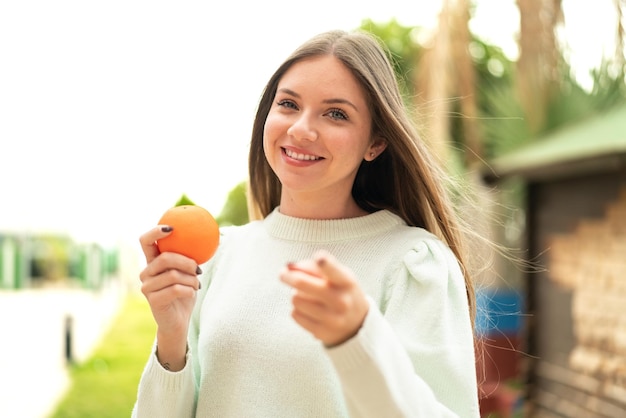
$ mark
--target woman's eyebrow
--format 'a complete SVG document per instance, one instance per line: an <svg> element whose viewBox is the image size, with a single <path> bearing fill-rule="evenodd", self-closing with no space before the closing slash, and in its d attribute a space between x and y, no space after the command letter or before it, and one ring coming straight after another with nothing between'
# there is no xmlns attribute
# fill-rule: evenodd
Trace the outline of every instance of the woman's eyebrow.
<svg viewBox="0 0 626 418"><path fill-rule="evenodd" d="M277 92L281 92L295 97L300 98L301 96L297 93L294 91L288 88L283 87L278 89Z"/></svg>
<svg viewBox="0 0 626 418"><path fill-rule="evenodd" d="M350 106L356 110L357 112L358 110L357 106L350 101L346 99L338 98L333 98L331 99L327 99L323 101L323 103L330 104L344 104ZM288 88L284 87L278 89L277 92L279 92L287 94L293 96L297 98L301 98L301 97L298 93Z"/></svg>
<svg viewBox="0 0 626 418"><path fill-rule="evenodd" d="M330 99L324 100L324 103L331 104L345 104L350 106L356 110L357 112L358 110L358 109L356 105L355 105L350 101L346 99L338 98L332 98L334 99Z"/></svg>

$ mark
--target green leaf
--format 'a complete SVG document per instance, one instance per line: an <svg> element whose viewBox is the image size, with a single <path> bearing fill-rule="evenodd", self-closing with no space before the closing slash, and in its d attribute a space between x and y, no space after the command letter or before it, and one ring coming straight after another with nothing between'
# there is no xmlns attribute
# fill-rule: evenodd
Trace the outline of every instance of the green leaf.
<svg viewBox="0 0 626 418"><path fill-rule="evenodd" d="M186 194L182 194L182 195L179 200L178 200L174 206L192 205L196 205L195 204Z"/></svg>

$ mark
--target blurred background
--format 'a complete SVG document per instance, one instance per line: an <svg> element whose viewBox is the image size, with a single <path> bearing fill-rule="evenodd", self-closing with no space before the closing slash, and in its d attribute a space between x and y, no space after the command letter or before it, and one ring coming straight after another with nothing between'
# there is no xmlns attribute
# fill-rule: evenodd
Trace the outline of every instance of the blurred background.
<svg viewBox="0 0 626 418"><path fill-rule="evenodd" d="M408 103L425 140L457 181L453 193L465 218L524 262L520 264L477 243L475 251L496 267L479 276L477 335L481 343L477 368L481 384L481 409L484 417L626 417L626 231L626 106L624 0L445 0L422 2L404 0L327 2L294 5L272 0L242 4L238 2L152 2L135 0L99 2L27 1L0 3L0 325L3 332L0 356L6 364L0 374L0 417L129 417L140 374L152 344L153 326L147 305L138 294L138 273L143 265L137 238L183 195L210 210L222 225L247 223L245 200L248 141L257 101L270 74L295 47L319 31L362 28L379 36L390 51Z"/></svg>

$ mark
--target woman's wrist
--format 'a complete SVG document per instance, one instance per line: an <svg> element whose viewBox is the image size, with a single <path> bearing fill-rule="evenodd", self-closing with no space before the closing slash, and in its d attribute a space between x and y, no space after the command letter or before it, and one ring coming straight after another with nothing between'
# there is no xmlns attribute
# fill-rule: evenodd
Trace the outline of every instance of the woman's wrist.
<svg viewBox="0 0 626 418"><path fill-rule="evenodd" d="M161 335L157 332L156 357L161 366L165 369L173 372L182 370L186 364L186 358L188 351L188 347L186 337L182 338L173 338Z"/></svg>

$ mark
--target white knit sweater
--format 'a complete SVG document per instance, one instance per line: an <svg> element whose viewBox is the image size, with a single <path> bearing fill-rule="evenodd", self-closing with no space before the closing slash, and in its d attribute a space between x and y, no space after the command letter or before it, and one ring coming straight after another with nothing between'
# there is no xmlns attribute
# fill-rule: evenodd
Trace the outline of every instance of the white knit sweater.
<svg viewBox="0 0 626 418"><path fill-rule="evenodd" d="M132 417L300 418L359 417L385 418L400 417L455 417L474 418L479 416L474 350L464 279L452 253L439 239L422 229L408 226L397 216L387 211L380 211L363 217L339 220L307 220L284 216L277 209L265 219L242 226L223 228L220 246L215 256L203 267L205 271L189 333L189 351L185 368L179 372L168 372L161 367L152 352L142 376ZM327 349L291 319L290 288L278 280L278 273L286 263L310 257L317 249L326 249L353 271L370 299L369 313L359 333L341 346Z"/></svg>

